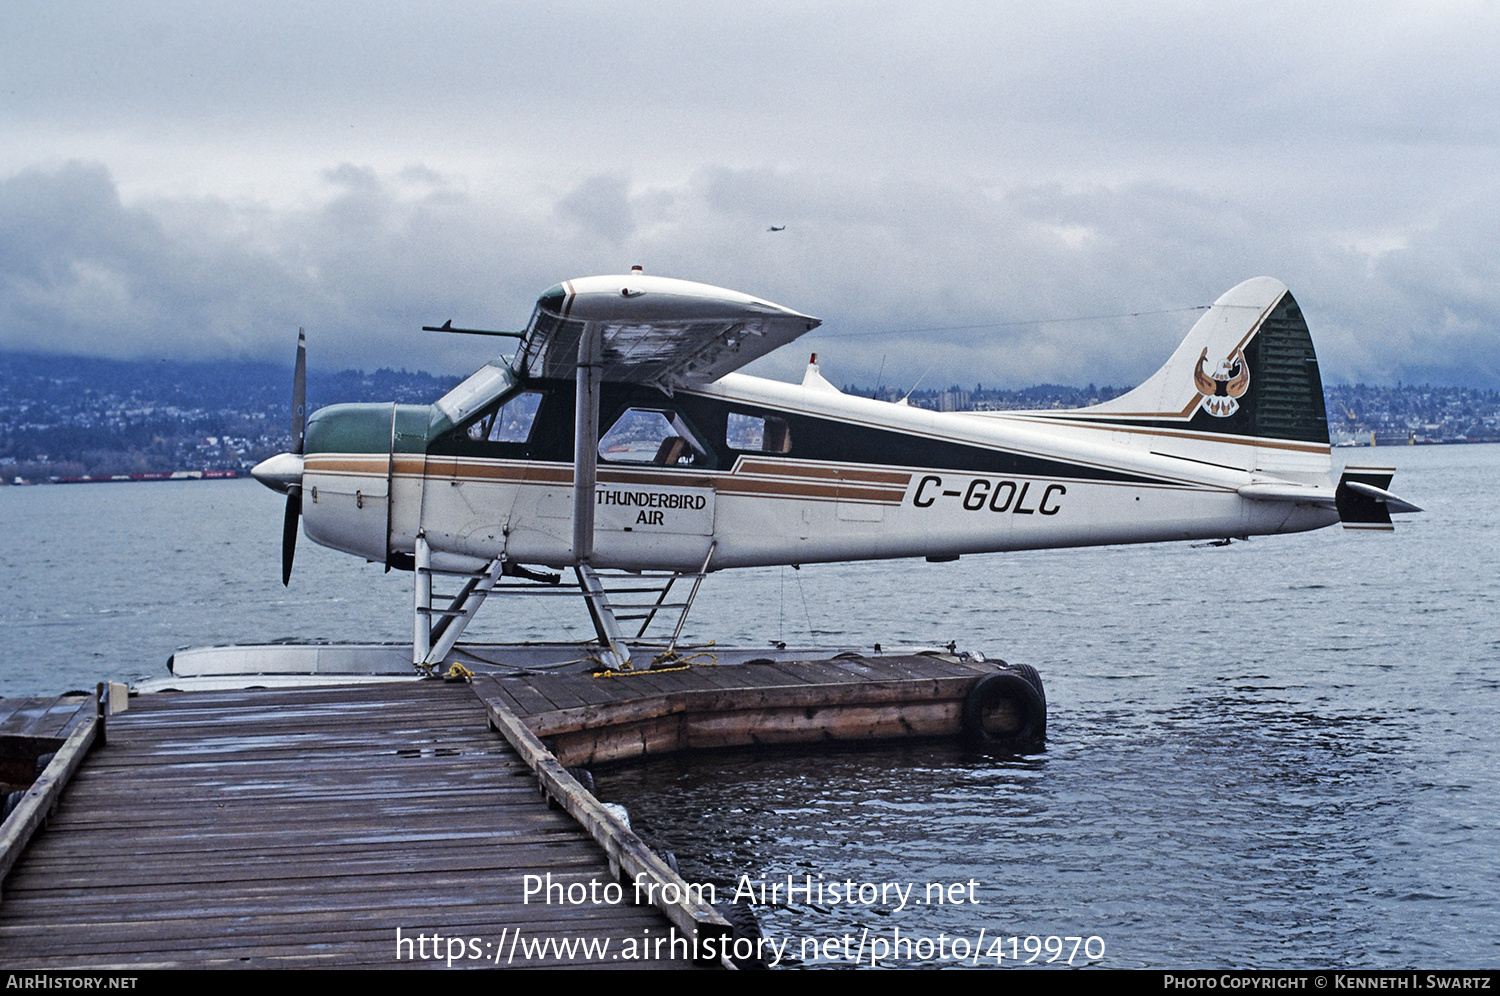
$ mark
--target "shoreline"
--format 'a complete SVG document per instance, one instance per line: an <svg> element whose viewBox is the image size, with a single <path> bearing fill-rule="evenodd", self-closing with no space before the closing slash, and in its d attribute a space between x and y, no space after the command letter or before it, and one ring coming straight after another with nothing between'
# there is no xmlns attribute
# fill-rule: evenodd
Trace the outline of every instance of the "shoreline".
<svg viewBox="0 0 1500 996"><path fill-rule="evenodd" d="M110 475L55 476L44 479L33 480L16 477L8 481L0 481L0 486L29 486L55 484L139 483L144 482L216 480L238 479L248 477L248 472L237 470L181 470L168 472L145 472L132 474Z"/></svg>

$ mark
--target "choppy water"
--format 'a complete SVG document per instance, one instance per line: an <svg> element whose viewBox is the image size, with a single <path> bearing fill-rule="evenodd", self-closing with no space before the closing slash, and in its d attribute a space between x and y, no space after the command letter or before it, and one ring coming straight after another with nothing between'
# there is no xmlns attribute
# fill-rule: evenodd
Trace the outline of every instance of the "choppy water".
<svg viewBox="0 0 1500 996"><path fill-rule="evenodd" d="M724 642L947 643L1037 665L1046 680L1050 710L1047 752L1019 760L985 759L941 743L888 748L714 753L599 771L599 794L626 804L643 835L680 856L686 878L732 885L738 878L917 883L977 880L978 906L865 907L798 902L756 907L767 933L778 938L887 936L898 925L906 936L1098 935L1110 966L1486 966L1500 961L1500 723L1500 536L1494 497L1500 482L1500 446L1358 450L1399 465L1394 489L1429 510L1399 519L1395 536L1355 535L1337 529L1208 549L1180 545L999 555L939 565L906 562L738 572L708 580L692 625ZM409 632L409 579L302 542L291 590L279 586L280 501L253 482L0 488L3 650L0 693L11 695L87 687L104 677L158 676L176 646L284 637L405 640ZM540 598L542 616L524 621L489 605L472 631L477 638L520 639L587 633L582 611Z"/></svg>

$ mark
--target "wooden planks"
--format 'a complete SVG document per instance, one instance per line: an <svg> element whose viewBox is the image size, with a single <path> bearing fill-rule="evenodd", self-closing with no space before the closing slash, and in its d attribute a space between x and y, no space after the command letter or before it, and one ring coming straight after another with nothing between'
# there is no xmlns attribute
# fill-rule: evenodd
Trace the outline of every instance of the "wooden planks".
<svg viewBox="0 0 1500 996"><path fill-rule="evenodd" d="M586 829L610 856L611 863L621 877L635 883L645 882L648 894L678 897L656 903L684 935L695 935L721 947L723 939L733 933L728 922L699 894L695 899L693 889L613 813L609 812L580 784L510 710L492 703L489 707L491 724L509 741L525 762L536 772L545 790Z"/></svg>
<svg viewBox="0 0 1500 996"><path fill-rule="evenodd" d="M147 967L433 967L445 961L417 958L415 945L397 948L397 934L463 940L459 965L664 967L684 962L628 957L623 946L668 935L672 926L655 908L623 905L524 903L525 875L551 875L561 883L614 882L607 856L572 818L547 806L532 772L488 726L486 710L465 687L426 682L296 690L263 690L142 696L110 721L109 745L84 760L50 820L13 869L0 904L0 963L16 968ZM536 949L546 939L593 942L592 948Z"/></svg>
<svg viewBox="0 0 1500 996"><path fill-rule="evenodd" d="M95 697L87 693L73 693L56 697L0 699L0 743L33 740L49 740L57 742L47 749L55 750L79 725L92 717L95 711Z"/></svg>

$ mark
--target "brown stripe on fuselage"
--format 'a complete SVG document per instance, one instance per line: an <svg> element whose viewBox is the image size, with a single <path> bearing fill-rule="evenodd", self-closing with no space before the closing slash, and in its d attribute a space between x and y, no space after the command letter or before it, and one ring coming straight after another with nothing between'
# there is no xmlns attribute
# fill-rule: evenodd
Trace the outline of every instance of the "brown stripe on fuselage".
<svg viewBox="0 0 1500 996"><path fill-rule="evenodd" d="M843 480L828 474L826 482L765 479L747 474L688 475L642 469L613 467L600 469L598 481L601 485L657 487L711 487L721 494L899 505L905 498L905 486L912 475L875 472L845 474ZM397 457L395 475L404 478L450 479L481 482L572 486L572 468L564 465L493 461L448 457ZM308 473L368 477L385 477L384 458L374 459L356 455L321 455L315 460L309 460ZM892 478L899 488L877 486ZM883 478L872 485L863 480L868 477Z"/></svg>
<svg viewBox="0 0 1500 996"><path fill-rule="evenodd" d="M835 484L822 485L783 481L722 479L716 482L715 489L719 494L746 495L750 496L802 498L813 500L836 500L878 504L902 504L906 491L863 487L858 488Z"/></svg>
<svg viewBox="0 0 1500 996"><path fill-rule="evenodd" d="M333 474L386 477L389 469L389 456L385 454L374 456L346 454L321 454L317 456L310 456L305 459L304 472L311 474Z"/></svg>
<svg viewBox="0 0 1500 996"><path fill-rule="evenodd" d="M770 462L741 457L737 462L734 473L739 474L859 481L865 483L898 485L905 487L910 481L913 474L891 471L865 470L788 461L782 462Z"/></svg>

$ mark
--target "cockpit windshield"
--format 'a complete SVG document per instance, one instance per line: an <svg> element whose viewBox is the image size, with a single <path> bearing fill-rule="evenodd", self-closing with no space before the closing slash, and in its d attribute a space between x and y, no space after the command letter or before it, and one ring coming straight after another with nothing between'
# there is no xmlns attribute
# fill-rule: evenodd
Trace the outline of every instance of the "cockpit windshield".
<svg viewBox="0 0 1500 996"><path fill-rule="evenodd" d="M517 381L503 358L491 362L467 378L436 402L436 406L450 422L456 425L512 388Z"/></svg>

